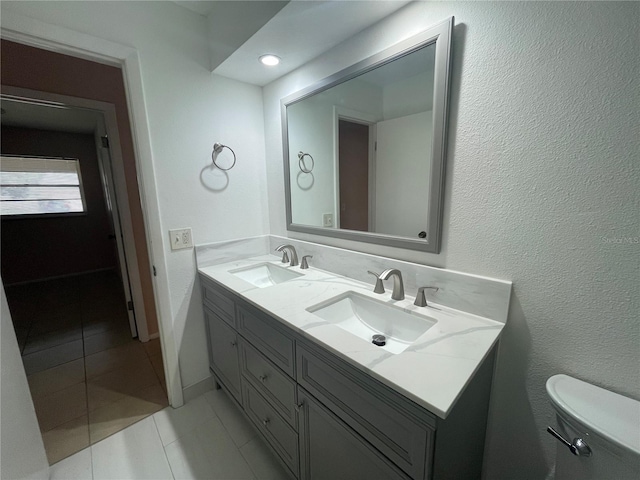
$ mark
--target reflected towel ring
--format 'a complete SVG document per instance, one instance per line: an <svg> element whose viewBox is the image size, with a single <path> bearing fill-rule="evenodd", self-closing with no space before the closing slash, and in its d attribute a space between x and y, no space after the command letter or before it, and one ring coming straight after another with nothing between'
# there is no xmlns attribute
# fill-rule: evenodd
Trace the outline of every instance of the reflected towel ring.
<svg viewBox="0 0 640 480"><path fill-rule="evenodd" d="M221 170L226 171L230 170L235 166L236 162L236 155L234 151L228 146L224 145L220 143L215 143L213 147L212 160L215 166ZM218 155L224 148L229 149L233 155L233 163L227 168L223 168L217 164L216 159Z"/></svg>
<svg viewBox="0 0 640 480"><path fill-rule="evenodd" d="M309 154L301 151L298 153L299 163L299 167L302 172L306 173L310 173L312 172L315 165L315 163L313 157ZM310 169L305 169L304 158L306 156L308 156L311 160L312 161L312 165Z"/></svg>

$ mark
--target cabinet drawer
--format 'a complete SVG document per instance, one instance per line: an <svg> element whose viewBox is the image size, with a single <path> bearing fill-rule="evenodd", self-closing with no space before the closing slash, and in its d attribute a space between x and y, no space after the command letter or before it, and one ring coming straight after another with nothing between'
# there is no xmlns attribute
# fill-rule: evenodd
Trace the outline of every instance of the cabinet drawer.
<svg viewBox="0 0 640 480"><path fill-rule="evenodd" d="M203 279L201 280L204 305L210 309L231 326L236 327L234 301L229 297L220 289L215 287L209 282Z"/></svg>
<svg viewBox="0 0 640 480"><path fill-rule="evenodd" d="M271 406L268 402L250 383L244 379L242 380L243 392L243 404L245 411L249 417L267 439L269 443L295 475L297 478L298 474L299 457L298 454L298 436L296 432Z"/></svg>
<svg viewBox="0 0 640 480"><path fill-rule="evenodd" d="M433 430L420 423L418 419L400 406L408 401L400 396L392 396L380 385L331 356L317 354L297 343L297 382L322 402L348 425L394 463L412 477L418 479L426 478L425 472L428 454L431 450L433 439Z"/></svg>
<svg viewBox="0 0 640 480"><path fill-rule="evenodd" d="M247 342L241 342L240 349L240 361L242 372L246 378L271 404L293 428L297 430L297 424L296 420L297 416L295 407L296 395L296 387L295 382L282 372L265 357Z"/></svg>
<svg viewBox="0 0 640 480"><path fill-rule="evenodd" d="M250 307L238 305L238 328L241 334L247 339L264 355L288 375L293 377L294 373L294 342L292 338L286 334L285 328L279 325L277 321L270 318L264 314Z"/></svg>
<svg viewBox="0 0 640 480"><path fill-rule="evenodd" d="M239 403L240 401L240 370L238 350L238 334L230 327L217 315L209 309L205 307L205 319L208 325L208 329L210 350L210 366L219 379Z"/></svg>

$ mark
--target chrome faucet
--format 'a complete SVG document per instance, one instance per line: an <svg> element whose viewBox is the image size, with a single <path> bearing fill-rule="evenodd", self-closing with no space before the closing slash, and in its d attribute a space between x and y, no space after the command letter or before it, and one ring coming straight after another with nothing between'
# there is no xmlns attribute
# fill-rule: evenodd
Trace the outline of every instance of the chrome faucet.
<svg viewBox="0 0 640 480"><path fill-rule="evenodd" d="M286 262L285 258L290 258L289 266L297 266L299 262L298 261L298 257L294 245L284 244L279 246L275 250L283 253L283 262ZM289 255L290 256L286 257L288 251Z"/></svg>
<svg viewBox="0 0 640 480"><path fill-rule="evenodd" d="M397 269L387 269L380 274L380 278L383 280L388 280L392 275L394 278L393 290L391 297L394 300L402 300L405 298L403 281L401 271Z"/></svg>

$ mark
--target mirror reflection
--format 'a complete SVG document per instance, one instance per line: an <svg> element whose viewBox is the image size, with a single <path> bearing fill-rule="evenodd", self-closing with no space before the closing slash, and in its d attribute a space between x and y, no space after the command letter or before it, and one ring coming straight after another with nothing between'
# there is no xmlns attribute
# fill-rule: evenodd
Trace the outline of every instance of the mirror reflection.
<svg viewBox="0 0 640 480"><path fill-rule="evenodd" d="M427 229L432 135L435 44L432 44L287 107L289 148L292 223L320 227L345 229L417 238Z"/></svg>

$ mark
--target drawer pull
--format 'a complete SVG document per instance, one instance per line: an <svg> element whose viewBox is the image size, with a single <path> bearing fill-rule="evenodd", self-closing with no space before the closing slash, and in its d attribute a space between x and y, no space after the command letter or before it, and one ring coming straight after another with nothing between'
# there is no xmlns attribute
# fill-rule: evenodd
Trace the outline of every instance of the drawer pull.
<svg viewBox="0 0 640 480"><path fill-rule="evenodd" d="M271 421L267 418L263 420L262 423L265 427L269 427L268 426L270 422Z"/></svg>
<svg viewBox="0 0 640 480"><path fill-rule="evenodd" d="M263 384L267 379L268 377L265 373L264 375L260 375L259 378Z"/></svg>

